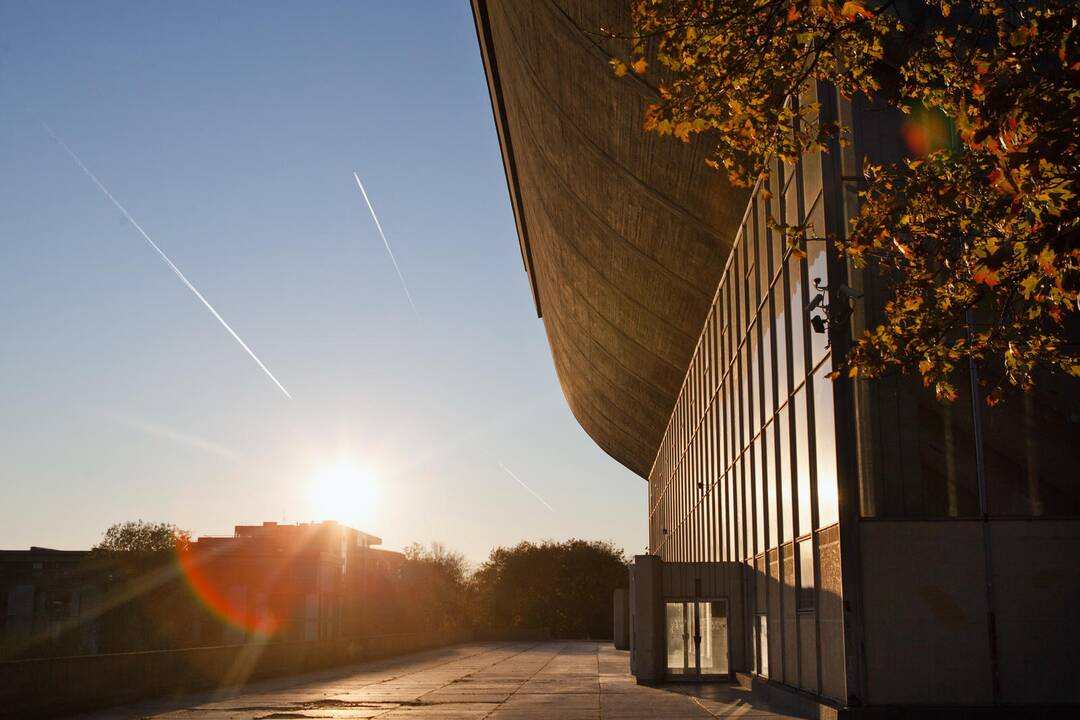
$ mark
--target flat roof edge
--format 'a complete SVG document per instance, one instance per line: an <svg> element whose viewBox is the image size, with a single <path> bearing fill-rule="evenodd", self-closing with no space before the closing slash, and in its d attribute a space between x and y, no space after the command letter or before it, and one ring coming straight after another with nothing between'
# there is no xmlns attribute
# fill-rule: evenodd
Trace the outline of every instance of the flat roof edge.
<svg viewBox="0 0 1080 720"><path fill-rule="evenodd" d="M517 172L496 60L491 49L492 38L487 6L487 0L471 0L470 4L472 9L479 47L487 81L492 110L502 156L508 191L514 216L523 263L529 282L537 317L542 317L542 309L533 267L532 256L524 214Z"/></svg>

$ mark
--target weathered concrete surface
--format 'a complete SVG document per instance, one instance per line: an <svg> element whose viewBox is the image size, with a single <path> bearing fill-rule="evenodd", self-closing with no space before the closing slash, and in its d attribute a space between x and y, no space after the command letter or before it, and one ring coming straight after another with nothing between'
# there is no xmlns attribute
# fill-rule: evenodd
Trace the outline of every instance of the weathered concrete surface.
<svg viewBox="0 0 1080 720"><path fill-rule="evenodd" d="M629 4L620 0L547 0L529 3L515 0L472 0L524 262L551 347L554 363L569 406L584 429L603 450L644 478L649 472L746 206L749 192L730 187L725 177L704 165L709 145L700 139L689 144L642 131L645 108L658 97L654 88L638 76L615 78L608 60L628 55L628 42L603 39L600 27L630 33Z"/></svg>
<svg viewBox="0 0 1080 720"><path fill-rule="evenodd" d="M172 703L129 707L85 717L100 720L126 718L154 718L160 720L249 720L279 718L378 718L528 720L588 720L682 719L726 717L773 718L788 717L751 705L747 691L732 685L671 685L660 687L639 686L628 672L628 654L607 644L583 642L549 642L541 643L471 643L413 655L255 685L210 696L194 696Z"/></svg>

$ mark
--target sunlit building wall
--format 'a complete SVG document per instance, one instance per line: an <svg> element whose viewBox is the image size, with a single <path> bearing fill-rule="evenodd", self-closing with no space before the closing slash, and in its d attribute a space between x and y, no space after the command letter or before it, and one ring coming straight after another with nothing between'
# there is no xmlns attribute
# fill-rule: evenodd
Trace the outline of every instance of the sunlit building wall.
<svg viewBox="0 0 1080 720"><path fill-rule="evenodd" d="M839 707L948 706L1040 706L1080 702L1080 687L1069 677L1080 633L1080 498L1074 470L1080 426L1080 383L1060 376L1043 376L1034 391L986 408L974 368L955 403L942 404L914 377L897 375L872 382L828 378L856 336L882 321L889 278L848 266L826 241L810 241L796 254L767 221L812 223L814 233L843 237L858 209L864 159L888 164L940 144L933 118L843 98L825 84L812 89L825 119L851 128L850 143L788 165L777 162L767 183L745 195L705 168L703 138L685 144L641 131L641 118L656 91L644 77L615 78L608 62L628 49L596 32L598 27L629 31L626 2L473 0L473 9L526 273L568 405L598 446L648 481L648 549L635 559L629 590L631 669L644 681L732 678L818 706L801 708L815 717ZM707 636L708 656L694 657Z"/></svg>
<svg viewBox="0 0 1080 720"><path fill-rule="evenodd" d="M834 385L827 375L834 369L828 335L812 330L806 306L829 282L825 241L809 242L804 261L784 236L768 226L770 216L784 223L812 222L820 231L825 229L825 201L822 184L822 158L818 154L793 165L776 162L771 179L750 200L649 479L649 552L673 562L740 562L753 572L751 653L756 672L798 687L841 699L844 693L843 654L840 645L840 578Z"/></svg>
<svg viewBox="0 0 1080 720"><path fill-rule="evenodd" d="M841 236L858 207L863 159L892 163L905 155L902 114L861 101L847 102L822 85L823 112L853 128L852 144L790 164L775 163L769 180L756 189L737 235L649 477L649 552L670 563L740 563L744 568L745 618L748 670L761 678L844 704L1043 704L1078 701L1062 671L1075 648L1069 634L1080 628L1080 613L1063 599L1080 593L1080 493L1074 468L1080 425L1078 382L1060 374L1043 373L1036 388L991 408L982 401L978 369L965 373L956 402L940 402L915 377L898 374L871 382L828 378L852 339L883 320L888 278L845 265L823 240L804 243L805 258L768 224L767 217Z"/></svg>

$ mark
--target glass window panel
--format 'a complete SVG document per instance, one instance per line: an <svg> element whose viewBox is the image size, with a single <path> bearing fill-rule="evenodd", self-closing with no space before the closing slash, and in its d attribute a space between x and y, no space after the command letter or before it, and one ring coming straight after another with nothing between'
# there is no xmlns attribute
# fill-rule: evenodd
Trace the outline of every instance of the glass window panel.
<svg viewBox="0 0 1080 720"><path fill-rule="evenodd" d="M731 385L731 436L732 459L737 458L741 451L742 399L743 384L741 380L741 369L742 357L741 353L735 356L735 361L732 366Z"/></svg>
<svg viewBox="0 0 1080 720"><path fill-rule="evenodd" d="M809 539L797 543L797 558L799 575L796 599L796 609L802 611L814 610L815 588L813 565L813 541Z"/></svg>
<svg viewBox="0 0 1080 720"><path fill-rule="evenodd" d="M754 442L753 452L755 503L755 524L756 532L755 553L760 553L767 549L765 535L765 503L764 490L765 486L764 477L764 460L763 449L765 445L763 441L763 435L759 435Z"/></svg>
<svg viewBox="0 0 1080 720"><path fill-rule="evenodd" d="M718 524L718 520L716 506L716 501L717 495L715 489L713 485L707 497L708 502L709 522L707 529L708 543L708 561L713 562L718 560L716 544L716 528Z"/></svg>
<svg viewBox="0 0 1080 720"><path fill-rule="evenodd" d="M721 296L721 310L724 320L724 338L722 348L723 359L722 364L722 373L726 374L732 358L731 352L733 329L731 326L730 307L731 303L730 286L730 282L726 282L726 275Z"/></svg>
<svg viewBox="0 0 1080 720"><path fill-rule="evenodd" d="M787 241L783 234L769 230L772 264L773 277L775 278L783 264L786 254ZM780 216L779 206L780 200L780 193L774 190L774 196L768 200L768 213L774 219L779 220Z"/></svg>
<svg viewBox="0 0 1080 720"><path fill-rule="evenodd" d="M737 458L740 448L738 444L739 432L738 402L737 397L738 390L737 371L733 371L732 376L732 380L729 384L728 409L729 416L729 453L730 461L733 462Z"/></svg>
<svg viewBox="0 0 1080 720"><path fill-rule="evenodd" d="M741 281L739 256L739 252L732 252L732 264L729 266L728 283L731 288L732 305L731 303L732 322L735 331L733 338L733 348L738 348L744 334L743 313L742 307L744 303L743 297L744 291L744 285Z"/></svg>
<svg viewBox="0 0 1080 720"><path fill-rule="evenodd" d="M807 258L808 291L811 302L821 292L814 288L814 279L819 277L821 286L826 286L828 281L826 264L827 260L826 241L807 241ZM828 332L820 333L811 328L810 333L811 367L816 367L828 352ZM811 314L824 318L824 311L819 308ZM823 304L828 305L828 297L823 297Z"/></svg>
<svg viewBox="0 0 1080 720"><path fill-rule="evenodd" d="M743 303L744 328L748 329L752 318L754 314L754 301L753 294L750 289L750 284L747 278L751 275L753 271L751 266L753 255L747 242L740 242L740 272L738 278L739 282L740 296Z"/></svg>
<svg viewBox="0 0 1080 720"><path fill-rule="evenodd" d="M760 208L760 203L755 202L755 208L757 228L755 242L757 249L758 265L757 269L759 292L761 300L765 298L771 285L773 264L770 258L770 249L762 212Z"/></svg>
<svg viewBox="0 0 1080 720"><path fill-rule="evenodd" d="M728 499L728 478L730 473L725 472L723 477L720 478L720 482L716 489L720 494L720 517L724 519L720 523L720 560L728 560L728 534L727 529L731 525L730 518L730 509Z"/></svg>
<svg viewBox="0 0 1080 720"><path fill-rule="evenodd" d="M1063 373L1036 371L1034 387L1025 392L1007 388L1002 403L992 408L980 402L985 438L985 464L989 495L989 512L994 515L1031 516L1051 515L1064 516L1080 514L1080 488L1076 471L1077 447L1076 438L1080 438L1080 383Z"/></svg>
<svg viewBox="0 0 1080 720"><path fill-rule="evenodd" d="M707 429L706 434L705 479L708 485L711 486L716 476L716 431L715 412L716 404L714 402L710 404L706 417L706 425Z"/></svg>
<svg viewBox="0 0 1080 720"><path fill-rule="evenodd" d="M748 409L747 414L748 420L747 429L748 437L753 436L760 427L760 418L755 410L758 406L759 385L755 382L759 376L758 372L759 358L758 342L757 338L758 334L756 325L750 329L747 344L747 387Z"/></svg>
<svg viewBox="0 0 1080 720"><path fill-rule="evenodd" d="M778 280L771 298L773 307L776 374L776 383L777 405L783 404L786 400L789 392L787 378L788 374L787 355L789 344L787 329L787 299L782 280Z"/></svg>
<svg viewBox="0 0 1080 720"><path fill-rule="evenodd" d="M728 427L726 399L727 393L727 385L722 385L717 398L717 410L719 427L717 431L719 460L718 471L720 473L726 471L728 465L727 434Z"/></svg>
<svg viewBox="0 0 1080 720"><path fill-rule="evenodd" d="M762 368L762 377L764 417L770 416L775 412L776 406L773 372L773 357L775 351L773 345L773 319L769 304L767 302L758 318L761 331Z"/></svg>
<svg viewBox="0 0 1080 720"><path fill-rule="evenodd" d="M739 510L739 500L735 494L735 487L739 482L739 460L736 458L734 463L731 467L731 471L728 476L728 552L725 560L734 560L737 556L739 552L739 547L735 542L735 520L738 516Z"/></svg>
<svg viewBox="0 0 1080 720"><path fill-rule="evenodd" d="M807 326L806 317L806 303L803 298L802 261L792 254L788 266L788 278L791 337L793 386L797 386L802 383L806 375L805 358L805 331Z"/></svg>
<svg viewBox="0 0 1080 720"><path fill-rule="evenodd" d="M780 485L779 489L781 501L782 517L781 527L783 543L792 540L793 534L792 481L789 416L790 404L781 409L777 416L779 460L777 478Z"/></svg>
<svg viewBox="0 0 1080 720"><path fill-rule="evenodd" d="M828 378L829 363L825 363L814 373L813 380L815 439L817 500L818 504L818 527L826 527L838 521L837 468L835 442L835 426L833 406L833 381Z"/></svg>
<svg viewBox="0 0 1080 720"><path fill-rule="evenodd" d="M767 549L765 532L766 518L766 508L765 499L767 460L765 452L768 445L764 431L754 441L754 509L757 520L757 541L754 548L756 553L764 553Z"/></svg>
<svg viewBox="0 0 1080 720"><path fill-rule="evenodd" d="M700 668L702 674L717 675L729 675L727 600L697 602L698 610L700 645Z"/></svg>
<svg viewBox="0 0 1080 720"><path fill-rule="evenodd" d="M798 535L804 535L812 531L811 487L809 467L809 426L807 414L806 390L804 385L795 394L793 400L793 410L795 425L795 461L793 469L797 476Z"/></svg>
<svg viewBox="0 0 1080 720"><path fill-rule="evenodd" d="M667 671L672 674L683 674L693 671L696 667L696 654L693 648L692 636L693 620L690 613L691 604L680 602L667 602L666 607L667 651Z"/></svg>
<svg viewBox="0 0 1080 720"><path fill-rule="evenodd" d="M737 459L733 469L733 512L731 517L731 521L733 532L732 544L733 554L732 560L736 561L741 558L742 553L741 532L740 521L741 523L742 491L743 459L741 457Z"/></svg>
<svg viewBox="0 0 1080 720"><path fill-rule="evenodd" d="M776 439L775 434L775 423L770 420L764 431L767 455L768 459L765 464L766 475L764 476L767 481L772 479L766 492L768 516L768 526L769 532L767 540L769 547L776 547L778 543L778 513L774 466L776 465L775 456Z"/></svg>
<svg viewBox="0 0 1080 720"><path fill-rule="evenodd" d="M752 317L756 314L760 299L757 265L757 250L756 245L753 241L753 236L752 229L747 229L742 235L742 241L746 246L748 269L746 280L749 301L748 304L748 316Z"/></svg>
<svg viewBox="0 0 1080 720"><path fill-rule="evenodd" d="M756 615L757 627L757 645L759 661L758 670L760 675L767 678L769 675L769 644L767 626L767 617L764 613Z"/></svg>

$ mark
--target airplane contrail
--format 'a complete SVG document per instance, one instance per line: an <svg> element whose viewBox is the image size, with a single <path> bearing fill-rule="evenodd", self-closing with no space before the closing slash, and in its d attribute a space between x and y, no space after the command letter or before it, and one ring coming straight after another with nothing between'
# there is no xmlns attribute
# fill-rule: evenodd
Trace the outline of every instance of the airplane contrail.
<svg viewBox="0 0 1080 720"><path fill-rule="evenodd" d="M234 451L224 446L201 437L183 432L171 427L155 423L136 417L109 410L101 410L97 415L119 423L150 436L157 437L233 460L239 460L240 456Z"/></svg>
<svg viewBox="0 0 1080 720"><path fill-rule="evenodd" d="M354 177L369 209L379 234L383 241L392 262L399 278L409 303L415 313L418 313L404 278L374 210L371 202L357 173L354 171Z"/></svg>
<svg viewBox="0 0 1080 720"><path fill-rule="evenodd" d="M263 363L206 299L143 229L124 207L86 166L72 149L46 124L45 128L51 137L61 146L80 168L108 198L165 262L175 274L202 303L286 396L291 399L291 395Z"/></svg>
<svg viewBox="0 0 1080 720"><path fill-rule="evenodd" d="M554 508L507 467L500 462L499 464L502 469L551 511L554 512Z"/></svg>

